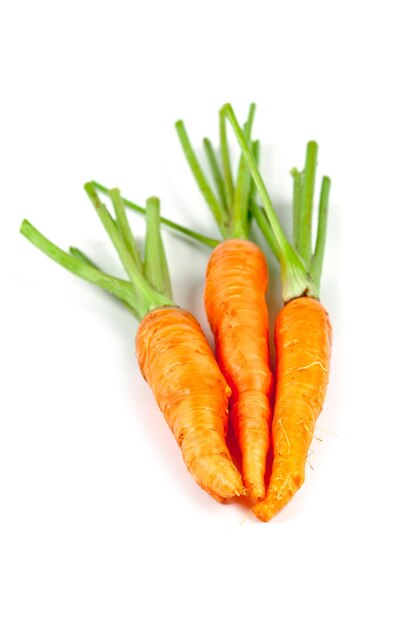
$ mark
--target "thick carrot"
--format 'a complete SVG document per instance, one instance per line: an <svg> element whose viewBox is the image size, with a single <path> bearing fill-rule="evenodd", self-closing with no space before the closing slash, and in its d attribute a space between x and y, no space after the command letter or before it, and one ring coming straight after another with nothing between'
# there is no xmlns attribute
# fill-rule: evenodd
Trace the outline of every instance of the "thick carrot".
<svg viewBox="0 0 417 626"><path fill-rule="evenodd" d="M272 377L269 366L268 315L265 299L267 284L267 266L264 256L259 247L248 241L236 239L228 239L217 247L211 255L207 268L205 292L205 303L208 319L215 338L216 354L220 367L232 389L232 420L242 454L242 471L245 484L254 498L259 499L265 495L264 477L266 457L269 445L270 409L270 398Z"/></svg>
<svg viewBox="0 0 417 626"><path fill-rule="evenodd" d="M148 313L140 324L136 338L136 346L139 364L142 374L152 389L159 406L181 449L186 466L198 484L212 496L220 500L244 494L242 480L232 461L225 442L228 417L228 397L231 392L221 373L198 323L190 313L178 308L163 308Z"/></svg>
<svg viewBox="0 0 417 626"><path fill-rule="evenodd" d="M302 297L291 301L282 309L276 321L275 332L275 343L278 366L277 371L276 394L272 430L274 457L271 477L266 496L263 501L256 504L253 510L256 516L263 521L269 521L278 511L282 509L304 482L305 462L313 436L315 423L322 409L328 382L332 332L328 315L323 306L317 300L307 297Z"/></svg>
<svg viewBox="0 0 417 626"><path fill-rule="evenodd" d="M105 274L82 252L72 247L70 255L57 247L25 220L20 230L32 243L58 263L84 279L103 288L118 298L141 320L136 338L137 356L141 371L151 387L158 403L181 448L186 465L196 482L218 501L246 493L241 476L232 461L225 441L228 418L228 397L231 392L217 364L199 324L191 314L177 307L172 299L169 275L160 233L159 200L151 197L146 204L147 225L144 262L142 261L127 219L122 198L117 190L109 191L115 211L115 218L110 214L90 183L85 188L129 276L129 282Z"/></svg>
<svg viewBox="0 0 417 626"><path fill-rule="evenodd" d="M208 138L203 141L217 193L211 187L193 149L183 123L179 121L176 126L185 155L199 187L217 222L224 241L216 247L210 258L206 273L205 306L208 319L215 338L216 352L220 367L232 390L231 409L232 422L242 454L242 470L244 483L253 499L257 500L265 496L264 474L270 439L269 431L271 418L270 397L272 378L269 366L268 331L269 327L265 295L267 284L267 268L265 258L259 247L248 241L251 219L250 208L252 195L254 191L244 157L240 158L236 179L231 174L224 113L220 112L220 127L221 165L218 164L214 150ZM251 105L245 128L246 136L250 139L255 106Z"/></svg>

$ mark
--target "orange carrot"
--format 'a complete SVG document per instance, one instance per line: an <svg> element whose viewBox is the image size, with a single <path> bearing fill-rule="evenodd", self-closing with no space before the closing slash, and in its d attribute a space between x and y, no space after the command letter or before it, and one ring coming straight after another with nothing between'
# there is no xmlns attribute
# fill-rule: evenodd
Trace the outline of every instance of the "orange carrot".
<svg viewBox="0 0 417 626"><path fill-rule="evenodd" d="M220 367L232 389L232 421L242 453L242 472L245 484L249 489L253 498L259 499L265 495L264 477L266 457L269 445L270 399L272 376L269 368L268 315L265 299L267 284L267 268L265 258L259 247L247 240L229 239L217 246L211 256L207 268L205 292L205 303L208 319L215 338L216 354Z"/></svg>
<svg viewBox="0 0 417 626"><path fill-rule="evenodd" d="M241 477L230 456L225 440L228 420L228 398L231 392L217 364L199 324L191 314L177 307L172 299L169 275L160 234L159 201L155 197L147 201L147 227L144 262L142 261L128 223L122 199L117 189L109 192L115 211L115 217L112 217L90 183L85 188L129 275L129 282L104 273L78 249L70 248L71 255L57 247L25 220L20 230L31 242L54 260L84 279L103 288L118 298L141 320L136 337L137 358L142 373L152 389L159 406L181 449L186 466L197 483L214 498L219 501L246 493Z"/></svg>
<svg viewBox="0 0 417 626"><path fill-rule="evenodd" d="M324 250L330 182L328 177L323 178L320 198L316 245L312 252L312 222L315 176L318 146L315 142L308 142L305 167L302 172L292 171L294 179L294 247L289 243L276 215L250 145L234 114L232 107L228 104L223 109L235 132L263 205L262 209L254 202L252 210L259 225L281 266L284 307L276 320L275 339L277 362L276 398L272 426L274 459L270 481L265 498L254 506L253 510L259 519L267 522L288 502L303 483L306 459L314 431L315 422L322 408L328 381L331 344L331 328L327 313L318 300L320 280Z"/></svg>
<svg viewBox="0 0 417 626"><path fill-rule="evenodd" d="M267 454L270 441L270 424L271 418L270 397L272 378L269 366L268 332L269 328L265 296L267 285L267 268L264 256L258 246L248 241L251 217L250 212L252 196L254 191L245 159L241 156L235 182L232 177L228 151L224 114L220 112L220 144L222 168L218 164L214 150L209 140L203 140L217 193L213 191L198 161L182 121L177 122L176 127L186 157L196 180L217 222L224 241L216 247L209 260L206 276L205 303L207 316L215 339L216 353L220 367L232 391L231 410L232 422L242 454L242 471L244 483L253 499L257 500L265 496L264 478ZM246 136L250 139L255 106L251 105L245 128ZM252 142L255 149L258 142Z"/></svg>
<svg viewBox="0 0 417 626"><path fill-rule="evenodd" d="M148 313L139 327L136 339L138 360L142 374L152 389L159 406L182 451L184 460L191 474L200 486L217 499L231 498L244 492L241 478L232 461L225 442L228 414L228 398L230 392L198 323L190 313L178 308L163 308Z"/></svg>
<svg viewBox="0 0 417 626"><path fill-rule="evenodd" d="M274 458L271 477L266 496L263 501L256 504L253 510L256 516L263 521L268 521L288 502L304 482L305 462L313 436L315 423L322 409L328 382L332 332L327 312L317 300L307 297L302 297L291 301L282 309L276 321L275 332L275 343L278 366L277 371L276 394L272 428Z"/></svg>

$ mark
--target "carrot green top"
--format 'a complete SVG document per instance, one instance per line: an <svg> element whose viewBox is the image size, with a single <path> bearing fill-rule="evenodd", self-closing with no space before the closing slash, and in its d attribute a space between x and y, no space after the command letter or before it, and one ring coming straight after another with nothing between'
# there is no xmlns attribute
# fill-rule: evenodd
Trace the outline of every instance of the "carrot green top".
<svg viewBox="0 0 417 626"><path fill-rule="evenodd" d="M243 153L240 158L235 181L233 177L227 135L225 110L221 109L219 115L220 164L209 138L204 138L203 144L215 189L213 189L200 164L189 138L183 120L176 122L176 129L185 155L195 179L218 225L221 234L224 239L233 238L247 239L249 235L251 217L250 206L254 190L251 181L250 170ZM251 141L251 134L255 111L255 105L251 104L243 132L251 151L257 151L257 142Z"/></svg>
<svg viewBox="0 0 417 626"><path fill-rule="evenodd" d="M314 190L318 148L317 143L313 141L308 142L304 171L300 172L295 168L291 171L294 180L293 213L294 246L290 244L280 224L264 182L258 168L256 151L248 139L246 131L240 127L231 104L226 104L221 110L223 115L229 120L238 141L263 207L259 206L254 198L251 202L251 210L281 267L284 302L305 295L318 298L324 251L327 222L327 215L330 187L330 180L327 176L323 177L320 196L316 243L312 250L312 225Z"/></svg>
<svg viewBox="0 0 417 626"><path fill-rule="evenodd" d="M146 230L144 258L142 259L128 222L123 201L117 189L108 190L114 209L114 218L110 213L97 194L94 183L86 183L85 189L101 221L115 248L129 278L128 281L112 276L104 272L80 250L72 247L66 252L51 242L25 219L21 226L21 233L33 244L55 261L73 273L107 291L121 300L138 319L142 319L149 311L165 306L175 306L172 297L169 273L160 232L159 199L154 197L148 199L146 205Z"/></svg>
<svg viewBox="0 0 417 626"><path fill-rule="evenodd" d="M308 142L304 169L300 171L295 168L291 171L293 178L293 246L288 240L280 224L258 166L259 154L259 141L250 140L255 110L254 103L250 107L248 118L242 129L230 104L225 104L219 112L220 150L220 164L210 141L205 137L203 144L215 189L210 184L193 149L183 122L178 120L176 127L183 149L195 179L215 218L223 238L248 238L252 216L256 221L281 267L284 302L305 295L318 298L325 245L329 196L331 181L327 176L323 176L320 195L317 231L314 249L312 243L313 206L318 147L315 141ZM227 120L231 124L241 149L241 153L235 182L232 174L226 128ZM213 248L217 246L220 241L202 235L161 216L161 222L176 231ZM145 215L146 209L123 197L124 205ZM108 195L112 192L99 183L93 182L92 187ZM257 202L256 191L262 204Z"/></svg>

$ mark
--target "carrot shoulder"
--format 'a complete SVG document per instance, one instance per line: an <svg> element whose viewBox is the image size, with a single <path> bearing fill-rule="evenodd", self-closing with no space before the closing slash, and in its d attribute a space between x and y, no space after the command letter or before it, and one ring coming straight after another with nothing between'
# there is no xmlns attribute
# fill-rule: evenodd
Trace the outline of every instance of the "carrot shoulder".
<svg viewBox="0 0 417 626"><path fill-rule="evenodd" d="M245 490L239 473L234 466L225 442L228 416L228 397L230 390L220 371L199 324L191 314L179 308L162 308L148 313L140 324L136 339L137 356L141 372L151 388L161 410L181 449L186 466L197 483L213 497L220 500L243 494Z"/></svg>
<svg viewBox="0 0 417 626"><path fill-rule="evenodd" d="M214 250L208 263L205 292L205 306L209 322L215 338L217 361L232 390L232 421L242 453L242 471L245 484L254 498L259 499L265 496L264 480L266 459L270 440L269 432L271 416L270 401L272 378L269 366L268 325L268 313L265 300L267 285L267 267L264 255L258 246L246 240L236 239L227 239Z"/></svg>
<svg viewBox="0 0 417 626"><path fill-rule="evenodd" d="M328 314L320 303L313 298L303 297L291 301L284 306L277 319L275 330L275 341L278 365L277 372L276 400L272 426L274 457L272 472L265 499L255 505L253 510L256 516L263 521L268 521L285 506L304 481L306 459L313 435L316 420L321 411L325 396L328 382L332 332Z"/></svg>

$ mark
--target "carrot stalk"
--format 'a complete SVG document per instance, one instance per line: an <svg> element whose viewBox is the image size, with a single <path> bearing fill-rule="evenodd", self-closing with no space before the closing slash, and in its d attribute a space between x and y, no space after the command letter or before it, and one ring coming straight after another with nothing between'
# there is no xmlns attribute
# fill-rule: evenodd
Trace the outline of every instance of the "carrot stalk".
<svg viewBox="0 0 417 626"><path fill-rule="evenodd" d="M205 199L213 214L223 236L226 236L229 228L228 220L228 216L225 210L217 199L201 167L190 141L183 121L179 120L175 125L179 139L181 143L183 150L196 181Z"/></svg>
<svg viewBox="0 0 417 626"><path fill-rule="evenodd" d="M225 187L222 173L219 166L214 149L211 142L208 138L203 138L203 145L206 155L207 159L217 191L219 201L221 204L225 212L228 212L227 205Z"/></svg>
<svg viewBox="0 0 417 626"><path fill-rule="evenodd" d="M146 207L146 227L145 250L144 275L148 281L158 292L166 295L172 299L172 289L165 252L161 236L160 227L160 207L159 198L152 197L147 200Z"/></svg>
<svg viewBox="0 0 417 626"><path fill-rule="evenodd" d="M164 217L160 216L160 221L171 229L189 238L197 241L211 248L215 248L220 243L219 240L207 237ZM144 216L146 215L146 209L135 203L123 197L122 199L125 206ZM110 190L103 185L95 181L91 181L95 189L106 195L109 195Z"/></svg>
<svg viewBox="0 0 417 626"><path fill-rule="evenodd" d="M296 168L292 168L291 173L293 180L293 241L295 242L299 240L299 221L298 217L300 212L301 203L302 181L302 173Z"/></svg>
<svg viewBox="0 0 417 626"><path fill-rule="evenodd" d="M101 288L114 296L120 300L128 303L131 308L135 311L135 315L138 319L140 315L139 307L137 305L134 289L130 283L121 279L111 276L99 270L95 267L81 259L76 255L69 254L54 244L41 233L28 221L24 220L19 231L35 246L56 262L72 273Z"/></svg>
<svg viewBox="0 0 417 626"><path fill-rule="evenodd" d="M220 145L220 149L223 172L227 205L229 216L231 215L233 209L234 197L234 187L233 178L230 160L230 156L227 135L226 119L222 109L219 113L219 125Z"/></svg>
<svg viewBox="0 0 417 626"><path fill-rule="evenodd" d="M111 216L106 207L100 200L95 190L93 183L87 183L84 187L96 211L120 258L138 296L140 310L143 315L154 308L173 305L173 303L171 299L155 291L146 280L126 247L118 229L115 221Z"/></svg>
<svg viewBox="0 0 417 626"><path fill-rule="evenodd" d="M69 247L69 251L72 256L82 261L91 267L101 271L100 267L92 261L90 257L88 256L78 248L74 247ZM118 298L126 307L133 315L139 319L139 315L129 302L123 299ZM129 283L125 282L130 287Z"/></svg>
<svg viewBox="0 0 417 626"><path fill-rule="evenodd" d="M311 275L318 289L320 287L320 283L324 254L327 226L328 206L331 182L328 176L324 176L322 180L321 190L319 204L319 210L317 234L315 249L311 264Z"/></svg>
<svg viewBox="0 0 417 626"><path fill-rule="evenodd" d="M138 248L137 246L127 218L122 198L118 189L109 189L109 195L115 212L118 228L126 248L135 263L142 273L143 267Z"/></svg>
<svg viewBox="0 0 417 626"><path fill-rule="evenodd" d="M245 158L242 153L239 162L237 176L236 180L235 191L232 214L232 237L248 239L248 203L251 186L251 179L250 172L247 166ZM256 109L255 104L251 103L249 111L248 118L244 126L244 133L249 143L251 140L251 134L255 111Z"/></svg>
<svg viewBox="0 0 417 626"><path fill-rule="evenodd" d="M295 205L295 219L297 222L297 237L293 244L308 268L311 260L311 240L312 220L313 204L318 147L316 142L310 141L307 145L305 165L302 178L301 195L298 207Z"/></svg>

